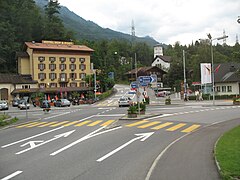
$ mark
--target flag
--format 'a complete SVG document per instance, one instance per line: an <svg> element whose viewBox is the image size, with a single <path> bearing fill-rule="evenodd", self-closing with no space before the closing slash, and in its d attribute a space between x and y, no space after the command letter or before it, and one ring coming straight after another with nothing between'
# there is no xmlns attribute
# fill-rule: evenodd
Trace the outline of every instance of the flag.
<svg viewBox="0 0 240 180"><path fill-rule="evenodd" d="M201 84L205 84L212 83L211 70L211 64L209 63L202 63L200 64L201 72Z"/></svg>
<svg viewBox="0 0 240 180"><path fill-rule="evenodd" d="M219 68L220 68L221 64L219 64L214 71L214 72L218 72Z"/></svg>

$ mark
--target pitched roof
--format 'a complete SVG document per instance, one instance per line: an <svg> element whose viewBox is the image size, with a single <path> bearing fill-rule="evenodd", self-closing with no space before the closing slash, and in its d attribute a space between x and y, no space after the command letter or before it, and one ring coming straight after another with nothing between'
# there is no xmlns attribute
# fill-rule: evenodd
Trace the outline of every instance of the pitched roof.
<svg viewBox="0 0 240 180"><path fill-rule="evenodd" d="M11 74L7 73L7 74L0 73L0 83L5 84L3 83L8 84L8 83L11 84L36 84L37 82L38 81L34 81L31 76L32 75L25 75L15 74Z"/></svg>
<svg viewBox="0 0 240 180"><path fill-rule="evenodd" d="M164 75L165 74L167 73L158 67L156 66L151 66L147 67L139 67L139 68L131 70L124 74L135 74L137 69L137 73L139 74L141 72L145 72L154 68L155 69L159 70L157 71L162 71Z"/></svg>
<svg viewBox="0 0 240 180"><path fill-rule="evenodd" d="M171 61L171 57L170 56L166 56L158 55L154 58L153 62L158 58L162 59L164 62L170 63Z"/></svg>
<svg viewBox="0 0 240 180"><path fill-rule="evenodd" d="M41 50L39 49L52 50L57 50L74 51L78 51L93 52L94 50L84 45L65 44L59 44L43 43L29 42L25 42L25 44L28 48L33 49L37 49Z"/></svg>
<svg viewBox="0 0 240 180"><path fill-rule="evenodd" d="M225 63L221 64L215 64L214 66L215 72L214 74L215 82L240 82L240 63Z"/></svg>

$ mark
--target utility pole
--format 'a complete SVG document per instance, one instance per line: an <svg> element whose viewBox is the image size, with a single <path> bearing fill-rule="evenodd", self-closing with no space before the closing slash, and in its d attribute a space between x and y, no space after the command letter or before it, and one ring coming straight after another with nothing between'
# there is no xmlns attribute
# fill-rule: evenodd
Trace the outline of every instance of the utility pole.
<svg viewBox="0 0 240 180"><path fill-rule="evenodd" d="M185 99L186 98L188 97L186 97L185 96L187 96L187 90L186 77L186 73L185 60L185 50L183 50L183 67L184 79L184 101Z"/></svg>

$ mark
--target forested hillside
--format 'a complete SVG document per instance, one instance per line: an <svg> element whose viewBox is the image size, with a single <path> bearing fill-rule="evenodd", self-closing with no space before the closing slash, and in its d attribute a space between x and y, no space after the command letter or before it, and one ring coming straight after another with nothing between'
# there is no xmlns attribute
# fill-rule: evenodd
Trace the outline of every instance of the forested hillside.
<svg viewBox="0 0 240 180"><path fill-rule="evenodd" d="M130 69L134 68L135 63L134 56L136 52L137 62L138 66L150 66L153 60L153 47L143 42L129 41L125 39L101 40L96 40L86 39L84 40L75 38L73 32L65 27L62 20L58 15L61 8L57 2L50 1L48 5L42 10L40 10L33 0L0 0L0 72L1 73L16 72L16 53L23 50L24 41L32 41L41 42L41 40L61 40L66 41L73 40L75 44L84 44L94 49L95 51L92 55L91 60L94 64L95 68L100 69L103 73L111 71L115 72L115 81L126 80L126 76L124 74ZM187 46L183 46L178 43L164 47L164 55L170 56L172 57L171 68L164 80L166 85L171 87L178 86L183 79L183 74L182 51L184 49L186 53L186 62L187 80L190 85L192 81L200 81L200 63L205 62L211 62L210 42L207 40L197 41L192 44ZM233 46L223 45L213 45L214 57L214 63L233 62L240 62L240 46L238 43Z"/></svg>

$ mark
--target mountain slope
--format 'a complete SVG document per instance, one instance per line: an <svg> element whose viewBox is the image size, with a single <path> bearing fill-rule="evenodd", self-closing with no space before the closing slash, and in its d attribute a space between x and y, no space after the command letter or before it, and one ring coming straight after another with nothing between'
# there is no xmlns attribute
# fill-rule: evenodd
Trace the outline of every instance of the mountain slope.
<svg viewBox="0 0 240 180"><path fill-rule="evenodd" d="M112 29L106 28L106 29L101 27L95 23L91 21L87 21L81 17L77 15L66 7L65 6L61 6L60 13L60 17L63 21L64 24L66 28L72 30L75 34L76 39L83 40L83 39L90 40L99 40L106 39L110 40L113 39L124 39L130 41L131 41L131 35L111 30ZM157 42L157 41L152 38L148 36L144 37L135 37L135 41L138 42L146 42L148 45L153 46L160 43ZM42 10L44 7L48 2L48 0L35 0L36 3Z"/></svg>

